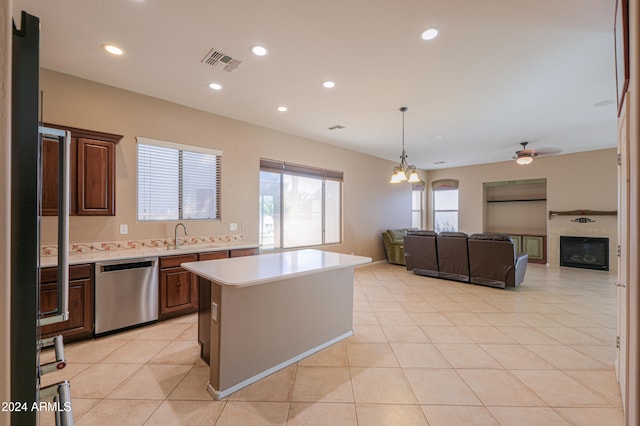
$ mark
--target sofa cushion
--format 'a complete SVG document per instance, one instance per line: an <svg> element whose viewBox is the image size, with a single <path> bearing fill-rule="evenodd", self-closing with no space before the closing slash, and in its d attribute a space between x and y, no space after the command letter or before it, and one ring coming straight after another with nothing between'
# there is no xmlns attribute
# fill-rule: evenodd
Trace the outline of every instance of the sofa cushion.
<svg viewBox="0 0 640 426"><path fill-rule="evenodd" d="M501 241L507 241L512 242L512 238L508 234L498 233L481 233L477 234L472 234L469 238L469 239L476 240L480 240Z"/></svg>
<svg viewBox="0 0 640 426"><path fill-rule="evenodd" d="M433 237L437 236L437 233L433 231L427 230L409 230L406 235L426 236Z"/></svg>
<svg viewBox="0 0 640 426"><path fill-rule="evenodd" d="M466 238L469 236L465 233L461 232L442 232L437 235L441 237L452 238Z"/></svg>

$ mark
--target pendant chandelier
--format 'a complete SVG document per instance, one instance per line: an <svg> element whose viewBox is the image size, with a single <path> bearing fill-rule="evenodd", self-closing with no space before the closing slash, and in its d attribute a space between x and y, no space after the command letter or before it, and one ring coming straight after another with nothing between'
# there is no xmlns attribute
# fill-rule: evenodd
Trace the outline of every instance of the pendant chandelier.
<svg viewBox="0 0 640 426"><path fill-rule="evenodd" d="M413 165L409 165L406 161L407 155L405 151L404 143L405 135L405 124L404 115L408 108L406 107L402 107L399 109L402 113L402 154L400 157L401 161L398 165L393 168L393 174L391 178L390 183L398 183L406 181L413 183L421 181L416 171L416 167ZM407 179L407 174L409 176Z"/></svg>

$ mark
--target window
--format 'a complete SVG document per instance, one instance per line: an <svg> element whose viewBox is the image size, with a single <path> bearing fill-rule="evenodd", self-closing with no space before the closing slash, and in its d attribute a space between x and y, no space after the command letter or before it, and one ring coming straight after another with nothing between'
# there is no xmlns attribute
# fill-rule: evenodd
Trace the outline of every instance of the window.
<svg viewBox="0 0 640 426"><path fill-rule="evenodd" d="M260 165L260 245L262 249L288 248L339 243L341 239L341 202L343 173L271 160L262 159Z"/></svg>
<svg viewBox="0 0 640 426"><path fill-rule="evenodd" d="M423 195L425 187L424 181L421 181L417 183L412 183L412 199L411 222L411 228L422 229L423 223Z"/></svg>
<svg viewBox="0 0 640 426"><path fill-rule="evenodd" d="M436 232L453 231L458 231L458 208L459 203L458 194L458 181L447 179L432 182L433 204L434 229Z"/></svg>
<svg viewBox="0 0 640 426"><path fill-rule="evenodd" d="M177 144L138 137L137 141L138 163L138 200L137 213L139 221L202 220L220 219L221 151Z"/></svg>

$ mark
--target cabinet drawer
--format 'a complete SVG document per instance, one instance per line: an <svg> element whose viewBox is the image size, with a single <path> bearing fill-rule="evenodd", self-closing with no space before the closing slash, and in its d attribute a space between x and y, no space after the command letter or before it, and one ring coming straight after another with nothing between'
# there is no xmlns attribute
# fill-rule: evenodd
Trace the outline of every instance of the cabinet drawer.
<svg viewBox="0 0 640 426"><path fill-rule="evenodd" d="M91 278L92 274L93 264L84 264L82 265L71 265L69 268L69 281L74 280L87 279ZM40 272L40 278L41 284L50 283L57 283L57 267L48 267L46 268L42 268Z"/></svg>
<svg viewBox="0 0 640 426"><path fill-rule="evenodd" d="M193 262L198 260L198 254L186 254L184 255L180 255L161 257L160 260L160 268L178 267L182 263L189 262Z"/></svg>
<svg viewBox="0 0 640 426"><path fill-rule="evenodd" d="M219 251L200 253L198 257L198 260L203 261L207 260L211 260L227 258L229 257L229 252L225 250L223 251Z"/></svg>
<svg viewBox="0 0 640 426"><path fill-rule="evenodd" d="M249 248L245 249L238 249L230 250L230 257L240 257L245 256L258 255L259 253L259 249L257 248Z"/></svg>

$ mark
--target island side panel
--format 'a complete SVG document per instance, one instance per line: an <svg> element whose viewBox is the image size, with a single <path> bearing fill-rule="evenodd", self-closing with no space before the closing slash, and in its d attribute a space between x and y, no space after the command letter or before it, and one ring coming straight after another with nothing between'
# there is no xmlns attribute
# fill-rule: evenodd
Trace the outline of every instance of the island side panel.
<svg viewBox="0 0 640 426"><path fill-rule="evenodd" d="M219 382L215 384L213 362L214 342L212 346L211 384L217 391L223 391L321 345L352 332L353 320L353 267L345 267L248 287L218 286L222 289L220 328L220 351Z"/></svg>

